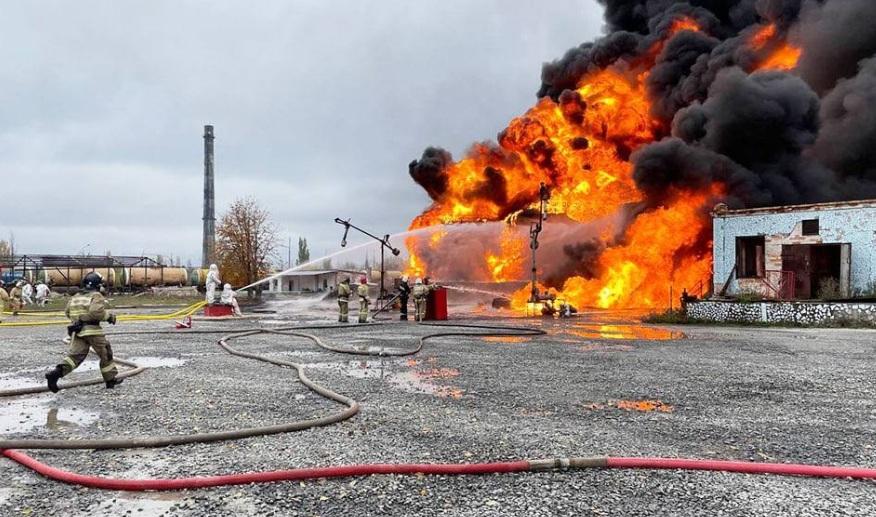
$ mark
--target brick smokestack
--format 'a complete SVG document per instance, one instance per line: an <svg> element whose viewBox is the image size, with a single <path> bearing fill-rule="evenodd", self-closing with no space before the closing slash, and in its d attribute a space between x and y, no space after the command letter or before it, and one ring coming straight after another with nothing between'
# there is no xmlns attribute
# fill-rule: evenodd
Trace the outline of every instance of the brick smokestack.
<svg viewBox="0 0 876 517"><path fill-rule="evenodd" d="M208 267L215 259L214 251L215 241L215 203L214 180L214 134L212 125L204 125L204 193L203 216L203 244L202 263L203 267Z"/></svg>

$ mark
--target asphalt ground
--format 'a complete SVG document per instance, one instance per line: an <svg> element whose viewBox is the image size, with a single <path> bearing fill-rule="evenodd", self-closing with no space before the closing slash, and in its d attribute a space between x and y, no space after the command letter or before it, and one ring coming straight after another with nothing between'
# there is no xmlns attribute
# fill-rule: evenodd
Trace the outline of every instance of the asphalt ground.
<svg viewBox="0 0 876 517"><path fill-rule="evenodd" d="M474 462L592 455L684 457L876 467L876 332L863 330L690 327L674 329L639 326L626 316L585 315L571 320L469 319L455 322L539 326L549 335L531 338L442 338L430 341L418 355L404 358L355 357L321 350L305 339L262 334L232 342L236 348L307 364L310 378L362 403L361 413L342 424L295 433L220 443L118 451L29 451L41 461L80 473L127 478L179 477L371 462ZM0 457L0 515L338 515L678 515L779 516L876 515L876 486L873 482L699 472L603 470L473 476L387 476L239 486L192 491L131 493L80 488L48 480ZM215 344L217 336L174 334L111 336L115 354L153 367L111 391L98 386L0 400L0 435L4 438L91 438L190 433L274 424L336 412L341 406L317 396L295 381L294 371L227 354ZM44 370L65 356L61 327L0 328L5 360L0 370L0 389L41 383ZM312 331L329 343L408 349L433 328L393 322L380 325ZM332 323L315 317L287 321L270 316L264 321L195 322L196 328L240 329L260 325ZM172 321L123 324L109 331L170 329ZM91 356L75 378L98 377Z"/></svg>

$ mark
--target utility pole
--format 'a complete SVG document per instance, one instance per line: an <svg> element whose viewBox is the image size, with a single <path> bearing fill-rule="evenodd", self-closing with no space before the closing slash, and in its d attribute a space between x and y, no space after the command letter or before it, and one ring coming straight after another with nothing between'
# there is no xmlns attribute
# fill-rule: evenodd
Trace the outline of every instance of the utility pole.
<svg viewBox="0 0 876 517"><path fill-rule="evenodd" d="M204 184L203 221L202 263L203 267L207 267L214 262L215 258L214 254L215 244L215 203L214 180L214 134L212 125L204 125Z"/></svg>

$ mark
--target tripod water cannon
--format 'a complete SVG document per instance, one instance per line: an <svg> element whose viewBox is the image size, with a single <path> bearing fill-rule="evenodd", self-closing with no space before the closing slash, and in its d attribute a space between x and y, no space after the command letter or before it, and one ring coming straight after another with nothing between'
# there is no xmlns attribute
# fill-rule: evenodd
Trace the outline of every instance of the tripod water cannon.
<svg viewBox="0 0 876 517"><path fill-rule="evenodd" d="M379 242L381 246L381 270L380 292L378 300L382 300L386 298L385 279L385 272L384 251L389 250L394 256L398 256L402 252L397 248L393 247L389 241L390 236L388 233L381 238L350 223L350 219L344 220L336 217L335 222L345 227L344 233L341 242L341 247L345 247L349 230L353 229Z"/></svg>
<svg viewBox="0 0 876 517"><path fill-rule="evenodd" d="M542 302L542 298L538 292L537 279L537 272L536 251L539 245L538 237L543 228L543 221L547 219L546 208L546 204L550 197L550 192L547 186L542 182L539 188L539 216L535 223L530 225L531 270L531 293L529 303L534 304L538 304Z"/></svg>

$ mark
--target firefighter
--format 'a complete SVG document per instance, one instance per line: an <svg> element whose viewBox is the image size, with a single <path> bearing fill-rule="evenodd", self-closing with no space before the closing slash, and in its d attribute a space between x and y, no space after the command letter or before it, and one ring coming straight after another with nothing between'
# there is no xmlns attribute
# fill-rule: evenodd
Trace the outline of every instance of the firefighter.
<svg viewBox="0 0 876 517"><path fill-rule="evenodd" d="M9 294L6 290L4 282L0 279L0 311L4 311L9 310L10 300Z"/></svg>
<svg viewBox="0 0 876 517"><path fill-rule="evenodd" d="M419 322L424 320L426 311L427 297L430 290L430 287L424 284L422 279L417 278L412 291L415 305L415 320Z"/></svg>
<svg viewBox="0 0 876 517"><path fill-rule="evenodd" d="M39 281L36 287L36 299L37 305L43 306L47 304L50 298L51 294L50 288L42 281Z"/></svg>
<svg viewBox="0 0 876 517"><path fill-rule="evenodd" d="M218 266L215 264L210 264L205 283L206 291L206 302L212 305L215 301L217 288L221 282Z"/></svg>
<svg viewBox="0 0 876 517"><path fill-rule="evenodd" d="M409 284L409 278L407 275L403 275L399 283L398 288L400 304L400 320L405 321L409 320L407 312L409 296L411 292L411 288Z"/></svg>
<svg viewBox="0 0 876 517"><path fill-rule="evenodd" d="M27 305L32 305L34 304L33 300L34 288L32 284L29 281L25 280L22 289L22 304L26 306Z"/></svg>
<svg viewBox="0 0 876 517"><path fill-rule="evenodd" d="M15 316L22 307L22 291L23 281L18 280L15 285L9 292L10 304L10 308Z"/></svg>
<svg viewBox="0 0 876 517"><path fill-rule="evenodd" d="M357 293L359 300L359 323L367 323L369 313L368 309L370 302L368 295L369 290L366 276L360 277L359 285L357 288Z"/></svg>
<svg viewBox="0 0 876 517"><path fill-rule="evenodd" d="M240 309L239 304L236 298L236 293L230 284L226 283L220 296L220 303L227 305L232 307L233 311L233 315L238 316L242 316L242 313Z"/></svg>
<svg viewBox="0 0 876 517"><path fill-rule="evenodd" d="M339 283L338 288L339 322L344 323L348 323L348 318L349 302L351 294L350 277L346 277Z"/></svg>
<svg viewBox="0 0 876 517"><path fill-rule="evenodd" d="M99 273L91 272L83 278L83 290L73 296L66 308L65 313L72 323L67 328L70 339L70 352L63 362L45 374L50 391L57 393L59 389L57 383L59 379L75 370L87 356L90 348L96 353L100 360L100 371L107 389L112 389L124 380L116 378L118 371L114 361L112 349L100 325L103 320L115 326L116 316L106 311L106 300L100 291L104 279Z"/></svg>

